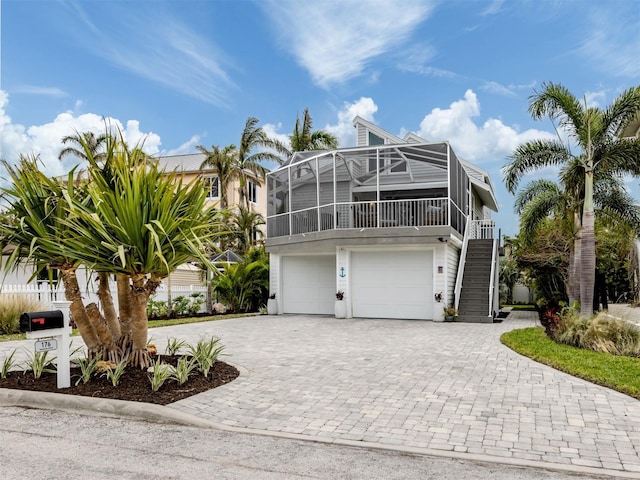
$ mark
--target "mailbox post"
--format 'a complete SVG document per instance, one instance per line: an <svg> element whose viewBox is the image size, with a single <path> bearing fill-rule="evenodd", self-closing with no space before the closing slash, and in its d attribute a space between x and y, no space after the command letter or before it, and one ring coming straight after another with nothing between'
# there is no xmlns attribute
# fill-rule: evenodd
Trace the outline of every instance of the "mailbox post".
<svg viewBox="0 0 640 480"><path fill-rule="evenodd" d="M37 312L25 312L20 317L20 330L26 333L27 339L33 339L37 340L34 347L36 351L47 351L57 349L57 388L66 388L70 387L70 360L69 341L71 329L68 320L68 304L71 302L54 302L54 306L61 308L60 310Z"/></svg>

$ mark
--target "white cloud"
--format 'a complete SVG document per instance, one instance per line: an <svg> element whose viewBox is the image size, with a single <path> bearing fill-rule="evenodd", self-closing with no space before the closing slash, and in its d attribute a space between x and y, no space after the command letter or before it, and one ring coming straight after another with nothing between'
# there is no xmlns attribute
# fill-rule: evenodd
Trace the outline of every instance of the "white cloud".
<svg viewBox="0 0 640 480"><path fill-rule="evenodd" d="M180 155L192 153L195 151L195 147L202 144L200 135L193 135L190 139L182 144L176 148L165 151L159 152L159 155L164 156Z"/></svg>
<svg viewBox="0 0 640 480"><path fill-rule="evenodd" d="M510 126L506 125L499 119L489 118L481 125L477 125L473 118L480 117L480 104L475 93L471 90L466 90L464 98L451 103L448 109L434 108L422 121L417 134L432 141L449 141L457 155L469 161L481 163L498 161L502 163L509 154L519 145L530 140L542 138L553 139L554 135L548 132L532 129L521 132Z"/></svg>
<svg viewBox="0 0 640 480"><path fill-rule="evenodd" d="M334 135L338 140L341 147L348 147L356 145L356 133L353 124L353 119L358 116L375 124L374 115L378 108L372 98L362 97L353 103L344 103L343 107L338 113L338 123L334 125L327 125L323 129Z"/></svg>
<svg viewBox="0 0 640 480"><path fill-rule="evenodd" d="M395 0L382 0L375 2L335 1L310 2L295 0L279 0L260 3L273 24L273 29L278 33L283 48L291 53L302 67L308 70L314 82L325 89L332 84L341 83L362 74L371 60L397 48L409 39L415 28L428 17L432 9L431 2L406 0L400 8Z"/></svg>
<svg viewBox="0 0 640 480"><path fill-rule="evenodd" d="M67 96L67 93L60 89L56 87L45 87L29 85L22 85L11 89L15 93L26 94L46 96L53 97L63 97Z"/></svg>
<svg viewBox="0 0 640 480"><path fill-rule="evenodd" d="M144 139L144 151L150 154L158 153L161 141L159 136L151 132L147 133L141 131L138 120L128 120L125 128L120 120L109 117L105 118L92 113L87 113L76 116L71 112L65 112L60 114L51 122L45 124L26 127L19 124L14 124L6 112L9 97L7 93L0 89L0 157L12 164L16 162L20 154L26 155L32 153L39 156L44 166L45 173L51 176L62 175L79 161L69 157L62 162L58 160L58 156L63 147L61 140L64 136L73 135L77 132L93 131L96 135L103 133L105 129L105 124L119 129L130 146L134 146Z"/></svg>
<svg viewBox="0 0 640 480"><path fill-rule="evenodd" d="M269 123L262 125L262 128L269 138L279 141L290 149L290 142L289 135L285 133L278 132L282 129L282 124L280 122L274 125Z"/></svg>
<svg viewBox="0 0 640 480"><path fill-rule="evenodd" d="M637 2L616 2L614 9L607 3L593 7L589 13L589 22L586 27L581 29L585 36L578 50L588 63L601 71L614 76L636 79L640 76L640 63L638 55L638 47L640 43L640 30L637 25L640 20L640 13Z"/></svg>
<svg viewBox="0 0 640 480"><path fill-rule="evenodd" d="M102 13L93 5L92 12L97 12L92 19L78 2L71 5L73 12L83 23L86 28L79 28L70 33L76 36L79 42L97 55L139 76L160 84L168 88L217 106L227 106L229 99L229 92L237 88L225 69L232 68L232 61L214 44L175 18L161 13L153 2L142 2L138 6L148 5L148 11L140 11L133 15L127 10L112 3ZM122 21L120 16L126 17L126 21ZM109 19L113 24L107 26Z"/></svg>
<svg viewBox="0 0 640 480"><path fill-rule="evenodd" d="M485 91L490 92L488 93L493 93L504 96L509 96L513 97L518 95L513 91L512 85L508 87L494 81L488 81L483 84L480 88Z"/></svg>

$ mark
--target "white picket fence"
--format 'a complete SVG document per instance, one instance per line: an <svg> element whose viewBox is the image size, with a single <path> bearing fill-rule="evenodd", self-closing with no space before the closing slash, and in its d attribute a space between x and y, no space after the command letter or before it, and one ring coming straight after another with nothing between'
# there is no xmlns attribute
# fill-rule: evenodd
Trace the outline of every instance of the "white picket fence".
<svg viewBox="0 0 640 480"><path fill-rule="evenodd" d="M19 285L2 285L0 288L0 298L4 296L15 296L28 297L32 300L41 302L45 308L51 308L51 301L65 300L64 288L61 285L57 287L46 282L39 283ZM167 302L170 298L174 299L179 296L183 296L189 298L192 293L201 293L205 301L208 287L200 285L178 286L171 285L170 290L165 284L161 284L152 299L156 301L162 301ZM96 290L93 288L85 288L82 294L85 305L94 302L100 305ZM111 282L110 287L116 309L118 308L117 289L115 282ZM206 312L206 301L201 305L200 312Z"/></svg>

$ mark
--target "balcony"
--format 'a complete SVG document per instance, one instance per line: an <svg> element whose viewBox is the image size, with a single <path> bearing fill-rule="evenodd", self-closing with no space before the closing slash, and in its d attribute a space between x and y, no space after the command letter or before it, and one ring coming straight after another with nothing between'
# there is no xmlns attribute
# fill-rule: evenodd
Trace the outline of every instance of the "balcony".
<svg viewBox="0 0 640 480"><path fill-rule="evenodd" d="M352 202L347 202L325 205L272 216L267 219L267 237L271 238L332 230L357 229L382 229L408 227L442 227L451 226L462 235L465 223L465 215L447 198L422 199Z"/></svg>

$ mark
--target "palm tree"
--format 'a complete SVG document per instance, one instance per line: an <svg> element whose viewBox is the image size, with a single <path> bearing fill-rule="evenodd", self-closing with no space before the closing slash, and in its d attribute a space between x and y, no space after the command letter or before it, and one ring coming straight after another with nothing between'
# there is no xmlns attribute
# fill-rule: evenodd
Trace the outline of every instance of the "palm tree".
<svg viewBox="0 0 640 480"><path fill-rule="evenodd" d="M74 135L66 136L62 138L62 143L65 145L70 144L74 146L65 148L61 151L58 158L61 160L68 156L74 156L88 161L88 155L86 150L88 149L92 157L100 160L104 159L105 154L99 151L104 147L107 140L107 134L101 134L97 136L91 131L80 133L78 132Z"/></svg>
<svg viewBox="0 0 640 480"><path fill-rule="evenodd" d="M515 202L515 211L520 217L521 236L525 244L532 244L538 229L545 219L553 217L557 227L573 240L573 248L569 258L568 289L569 304L580 299L580 285L578 281L580 272L580 239L579 221L581 214L581 205L579 194L583 189L583 177L572 177L566 168L561 175L565 189L552 181L543 179L532 181L517 194ZM634 200L626 191L621 181L615 178L599 178L597 174L594 188L594 203L597 217L623 224L640 233L640 209L634 205ZM573 188L567 187L566 183L574 183Z"/></svg>
<svg viewBox="0 0 640 480"><path fill-rule="evenodd" d="M297 116L293 133L290 137L291 149L290 154L294 152L338 148L338 141L335 136L324 130L320 130L312 131L313 124L308 107L304 109L302 124Z"/></svg>
<svg viewBox="0 0 640 480"><path fill-rule="evenodd" d="M559 120L559 127L563 129L579 150L577 154L572 153L570 146L565 145L559 140L535 140L519 146L510 157L510 163L504 168L504 179L508 190L513 194L521 177L526 173L546 166L567 165L573 161L577 162L584 175L584 192L581 197L582 209L580 226L581 242L581 258L580 287L581 317L591 316L595 278L594 196L594 174L600 170L603 174L613 176L628 173L635 175L640 174L640 139L619 139L616 135L634 120L640 108L640 86L631 88L624 92L606 108L590 107L579 100L560 84L545 83L539 92L535 91L530 98L529 112L536 121L547 116L554 122Z"/></svg>
<svg viewBox="0 0 640 480"><path fill-rule="evenodd" d="M228 206L228 201L227 196L229 183L232 181L235 173L234 165L237 154L235 145L229 145L221 149L216 145L212 145L212 149L210 150L203 146L199 145L196 147L201 153L205 154L206 158L200 166L200 169L211 169L215 171L218 178L218 183L220 202L220 208L225 210Z"/></svg>
<svg viewBox="0 0 640 480"><path fill-rule="evenodd" d="M266 170L260 163L264 161L271 161L282 164L282 156L288 154L287 148L279 141L269 138L262 128L257 126L259 119L250 116L247 120L241 136L234 167L234 177L238 178L239 182L239 187L240 203L243 203L248 210L250 207L248 187L248 183L252 177L260 184L264 181Z"/></svg>
<svg viewBox="0 0 640 480"><path fill-rule="evenodd" d="M65 298L71 302L70 311L87 347L90 356L99 352L101 343L96 326L92 324L83 303L76 274L80 262L67 255L63 247L67 238L76 235L75 231L67 227L64 222L68 214L68 201L76 196L77 190L73 181L73 170L69 175L66 185L56 179L49 178L39 169L40 161L36 156L20 156L19 164L15 166L2 162L8 174L10 185L2 189L2 196L8 207L7 213L0 224L0 236L2 240L2 247L10 246L14 249L4 264L5 272L18 268L26 262L34 264L36 272L46 268L56 269L60 272L65 291ZM86 196L82 192L78 197Z"/></svg>
<svg viewBox="0 0 640 480"><path fill-rule="evenodd" d="M203 243L215 234L216 214L213 208L205 208L206 197L201 178L185 185L176 172L166 173L159 169L157 162L150 163L139 147L129 150L120 135L116 140L113 149L109 149L105 164L109 174L93 159L89 158L89 176L91 180L87 186L87 194L90 202L70 202L68 218L65 223L79 235L67 240L68 255L94 270L129 277L126 283L130 313L130 362L141 367L149 366L149 357L146 350L147 338L147 302L162 280L180 265L196 259L208 266Z"/></svg>
<svg viewBox="0 0 640 480"><path fill-rule="evenodd" d="M237 241L237 250L240 255L244 255L246 251L256 243L254 239L255 238L264 236L263 235L262 231L257 228L266 223L264 217L260 213L247 210L244 206L240 206L237 212L233 215L232 222L233 222L232 229L234 231Z"/></svg>

